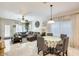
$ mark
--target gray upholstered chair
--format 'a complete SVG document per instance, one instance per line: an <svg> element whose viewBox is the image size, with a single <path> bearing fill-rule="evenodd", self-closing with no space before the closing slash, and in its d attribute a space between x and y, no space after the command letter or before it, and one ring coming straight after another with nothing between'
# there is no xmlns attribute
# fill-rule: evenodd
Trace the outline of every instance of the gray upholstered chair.
<svg viewBox="0 0 79 59"><path fill-rule="evenodd" d="M60 38L63 39L65 37L67 37L67 34L60 34Z"/></svg>
<svg viewBox="0 0 79 59"><path fill-rule="evenodd" d="M41 35L42 36L46 36L46 32L42 32Z"/></svg>
<svg viewBox="0 0 79 59"><path fill-rule="evenodd" d="M46 44L44 42L44 38L42 38L39 34L37 37L37 43L38 53L38 55L40 51L43 51L43 56L47 54L48 52L48 46L46 46Z"/></svg>
<svg viewBox="0 0 79 59"><path fill-rule="evenodd" d="M64 37L62 41L63 41L63 44L61 45L57 45L55 49L56 51L54 52L58 55L60 55L61 51L62 52L64 57L65 53L67 57L68 53L68 47L69 37Z"/></svg>
<svg viewBox="0 0 79 59"><path fill-rule="evenodd" d="M60 34L60 37L63 41L64 37L67 37L67 34ZM63 42L61 41L56 45L58 46L62 46L63 44Z"/></svg>
<svg viewBox="0 0 79 59"><path fill-rule="evenodd" d="M47 33L47 36L53 36L53 33Z"/></svg>

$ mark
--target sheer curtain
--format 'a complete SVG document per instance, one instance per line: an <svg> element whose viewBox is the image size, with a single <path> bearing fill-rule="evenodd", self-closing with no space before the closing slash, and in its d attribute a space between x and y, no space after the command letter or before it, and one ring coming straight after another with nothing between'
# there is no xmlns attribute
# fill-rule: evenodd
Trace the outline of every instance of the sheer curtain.
<svg viewBox="0 0 79 59"><path fill-rule="evenodd" d="M70 20L59 20L61 21L56 21L55 23L50 25L49 30L50 33L51 31L54 35L55 36L59 37L61 33L62 34L67 34L67 36L71 37L72 35L72 21Z"/></svg>
<svg viewBox="0 0 79 59"><path fill-rule="evenodd" d="M56 17L54 20L55 20L55 23L50 25L48 28L48 32L52 32L54 35L55 36L60 36L61 33L66 34L67 34L68 37L69 35L69 45L72 47L79 48L79 14L72 14L74 15L69 15L62 17L64 18L60 17L61 18Z"/></svg>

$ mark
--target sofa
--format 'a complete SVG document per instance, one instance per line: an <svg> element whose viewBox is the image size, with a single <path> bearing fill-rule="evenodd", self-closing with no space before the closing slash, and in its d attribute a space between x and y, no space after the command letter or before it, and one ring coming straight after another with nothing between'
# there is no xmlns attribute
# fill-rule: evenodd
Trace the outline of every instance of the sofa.
<svg viewBox="0 0 79 59"><path fill-rule="evenodd" d="M15 33L12 39L11 38L12 43L21 42L22 42L22 37L19 33Z"/></svg>

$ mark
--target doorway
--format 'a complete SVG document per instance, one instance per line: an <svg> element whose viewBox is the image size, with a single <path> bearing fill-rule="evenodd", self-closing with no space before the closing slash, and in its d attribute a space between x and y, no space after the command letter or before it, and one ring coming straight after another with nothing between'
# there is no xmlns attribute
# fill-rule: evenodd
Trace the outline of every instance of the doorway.
<svg viewBox="0 0 79 59"><path fill-rule="evenodd" d="M10 25L5 25L5 38L10 38Z"/></svg>

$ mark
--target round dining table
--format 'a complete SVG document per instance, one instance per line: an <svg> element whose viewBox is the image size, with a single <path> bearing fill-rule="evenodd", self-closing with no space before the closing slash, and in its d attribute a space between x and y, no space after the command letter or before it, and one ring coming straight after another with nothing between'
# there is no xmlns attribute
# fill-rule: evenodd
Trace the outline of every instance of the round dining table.
<svg viewBox="0 0 79 59"><path fill-rule="evenodd" d="M43 37L46 45L48 45L48 47L55 48L57 44L57 43L61 42L61 38L59 37L49 36L45 36Z"/></svg>

